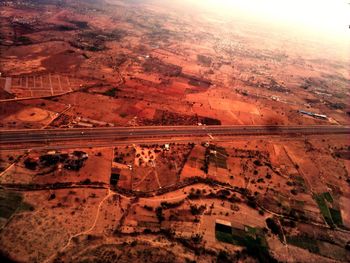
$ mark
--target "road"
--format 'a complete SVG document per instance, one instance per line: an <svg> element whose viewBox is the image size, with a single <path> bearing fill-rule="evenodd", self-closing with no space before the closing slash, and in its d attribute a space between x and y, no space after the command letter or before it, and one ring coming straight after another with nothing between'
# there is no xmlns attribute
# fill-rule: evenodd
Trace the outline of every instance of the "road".
<svg viewBox="0 0 350 263"><path fill-rule="evenodd" d="M211 140L217 136L224 136L228 137L241 136L257 136L268 135L287 136L310 135L319 135L350 134L350 126L330 125L304 126L244 126L241 125L237 126L154 126L132 127L117 127L95 128L59 129L33 129L11 130L4 130L0 131L0 147L4 148L15 147L22 144L28 146L38 144L57 144L61 143L68 144L75 142L80 142L90 143L95 141L109 143L124 141L134 141L143 140L147 143L147 140L156 139L205 137L205 140Z"/></svg>

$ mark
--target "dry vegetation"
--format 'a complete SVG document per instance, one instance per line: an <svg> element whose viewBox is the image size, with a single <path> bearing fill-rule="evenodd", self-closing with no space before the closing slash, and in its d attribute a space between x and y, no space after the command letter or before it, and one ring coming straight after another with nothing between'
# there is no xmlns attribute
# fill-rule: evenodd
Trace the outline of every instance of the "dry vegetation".
<svg viewBox="0 0 350 263"><path fill-rule="evenodd" d="M28 261L50 259L65 260L74 255L75 261L94 260L98 257L126 262L129 257L138 260L151 257L156 263L165 258L175 262L183 262L194 259L203 262L223 257L226 260L284 260L291 258L296 261L311 260L332 261L349 261L349 242L350 220L348 205L350 201L346 193L349 186L348 142L336 136L323 141L317 137L289 140L271 139L267 143L260 139L211 144L170 144L169 149L163 145L134 145L95 149L69 150L55 152L33 151L8 157L1 162L5 170L1 177L2 193L1 220L2 226L0 242L3 254L15 260ZM86 158L77 167L66 166L80 158ZM327 162L327 166L319 166L320 160ZM289 252L280 253L286 246Z"/></svg>
<svg viewBox="0 0 350 263"><path fill-rule="evenodd" d="M189 143L114 145L102 148L69 149L53 151L39 150L0 152L0 247L1 257L21 262L233 262L270 262L281 261L310 262L350 262L350 148L348 140L342 136L282 138L267 137L242 138L204 143ZM349 124L348 81L348 61L333 57L316 44L303 49L304 45L281 33L286 49L283 53L272 35L245 24L239 33L225 31L219 22L191 18L174 13L166 14L161 7L136 1L74 1L8 1L0 3L0 129L29 128L61 128L152 125L311 124ZM301 115L299 109L328 115L327 120Z"/></svg>

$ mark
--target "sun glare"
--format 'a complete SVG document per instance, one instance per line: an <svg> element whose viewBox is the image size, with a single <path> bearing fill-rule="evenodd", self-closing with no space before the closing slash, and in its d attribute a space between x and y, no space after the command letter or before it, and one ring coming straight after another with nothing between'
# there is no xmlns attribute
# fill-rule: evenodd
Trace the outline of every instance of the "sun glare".
<svg viewBox="0 0 350 263"><path fill-rule="evenodd" d="M311 30L317 33L345 36L350 34L349 28L350 20L350 5L348 1L340 0L200 0L192 0L199 4L203 4L211 9L226 15L241 15L256 19L283 25L293 26L305 30Z"/></svg>

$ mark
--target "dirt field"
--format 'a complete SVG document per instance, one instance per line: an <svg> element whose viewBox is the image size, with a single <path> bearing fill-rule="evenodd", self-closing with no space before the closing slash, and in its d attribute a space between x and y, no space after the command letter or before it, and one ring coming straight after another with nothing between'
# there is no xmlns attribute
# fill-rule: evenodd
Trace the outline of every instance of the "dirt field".
<svg viewBox="0 0 350 263"><path fill-rule="evenodd" d="M151 20L145 15L124 20L130 13L127 7L119 2L105 6L91 18L91 9L79 13L74 4L59 7L48 4L46 12L39 17L35 11L24 6L4 6L2 13L5 26L3 30L5 46L2 46L1 90L5 91L4 96L29 97L51 96L79 90L84 93L62 95L59 99L60 103L75 105L69 114L122 125L195 124L209 118L220 124L306 124L349 123L348 102L343 94L347 93L346 61L336 56L332 62L325 63L319 58L308 58L305 53L315 56L321 48L311 43L308 49L297 49L302 44L290 39L283 54L273 49L280 44L266 32L266 36L258 35L254 37L244 30L239 37L243 43L236 43L233 36L225 35L215 23L210 26L204 21L196 20L196 27L201 28L208 35L192 32L192 25L184 18L185 23L179 23L167 18L157 30L153 28L161 19L157 17L163 10L148 6L153 14ZM300 109L328 115L328 121L305 116L298 113ZM155 112L160 110L168 111L166 123ZM261 40L267 45L265 51L257 44ZM212 39L214 33L221 37L213 43ZM324 58L331 56L326 52L321 52ZM139 26L145 21L149 21L146 27ZM232 55L232 45L238 48ZM138 8L147 8L141 4Z"/></svg>
<svg viewBox="0 0 350 263"><path fill-rule="evenodd" d="M269 136L228 138L207 136L200 141L145 144L111 145L107 147L53 150L43 143L43 148L0 152L0 257L18 262L270 262L350 262L350 230L350 146L347 136L307 136L283 137ZM335 46L316 38L311 40L279 29L235 19L231 20L166 1L127 1L121 0L73 1L7 1L0 4L0 129L29 129L131 126L188 125L349 125L349 57L342 54L345 44Z"/></svg>
<svg viewBox="0 0 350 263"><path fill-rule="evenodd" d="M130 245L143 251L142 246L151 240L151 251L157 255L160 248L170 242L182 256L177 256L177 260L194 257L197 249L209 249L216 252L201 251L200 262L204 261L222 251L228 251L226 257L242 257L250 261L257 255L241 251L242 244L234 238L259 234L265 240L260 249L267 248L269 252L264 257L272 256L280 260L285 260L287 252L289 260L302 261L306 258L326 262L347 260L350 256L345 248L349 238L348 189L348 161L339 154L349 147L348 142L341 136L334 136L326 140L316 137L294 139L244 140L211 144L170 144L170 150L162 145L132 145L109 148L69 150L55 152L35 151L14 154L11 160L2 163L1 185L8 190L2 190L0 197L10 203L14 210L3 210L7 216L2 217L3 227L0 241L5 254L16 260L23 260L64 258L74 252L88 258L96 256L80 249L81 241L90 249L124 243L123 247ZM219 222L229 222L234 234L232 244L218 229ZM83 159L82 166L70 160L78 160L76 156ZM121 246L117 245L113 254L119 255ZM13 245L19 242L28 242L19 248ZM328 166L319 166L320 158ZM45 241L47 235L53 236L49 242ZM57 230L63 227L64 231Z"/></svg>

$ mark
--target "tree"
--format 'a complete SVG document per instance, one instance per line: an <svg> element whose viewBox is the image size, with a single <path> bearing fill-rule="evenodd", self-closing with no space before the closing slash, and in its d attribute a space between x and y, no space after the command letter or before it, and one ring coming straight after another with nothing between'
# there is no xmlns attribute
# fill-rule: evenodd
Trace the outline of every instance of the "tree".
<svg viewBox="0 0 350 263"><path fill-rule="evenodd" d="M281 233L281 230L279 226L273 218L267 218L266 221L266 223L268 227L271 231L273 234L277 235Z"/></svg>
<svg viewBox="0 0 350 263"><path fill-rule="evenodd" d="M48 201L49 199L49 201L55 199L56 197L55 193L52 193L49 197Z"/></svg>
<svg viewBox="0 0 350 263"><path fill-rule="evenodd" d="M165 220L165 218L163 214L163 208L161 207L157 207L155 211L156 213L157 218L159 222L160 223Z"/></svg>
<svg viewBox="0 0 350 263"><path fill-rule="evenodd" d="M35 160L31 158L27 158L24 162L24 164L27 169L34 170L36 169L38 165L37 161L35 161Z"/></svg>

